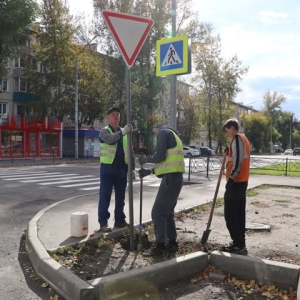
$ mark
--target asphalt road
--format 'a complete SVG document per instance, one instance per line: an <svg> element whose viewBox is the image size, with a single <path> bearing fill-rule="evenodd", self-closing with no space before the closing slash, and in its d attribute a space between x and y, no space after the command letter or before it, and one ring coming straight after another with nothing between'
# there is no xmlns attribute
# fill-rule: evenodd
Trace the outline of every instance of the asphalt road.
<svg viewBox="0 0 300 300"><path fill-rule="evenodd" d="M72 165L29 167L0 168L0 183L1 187L0 208L0 225L2 237L0 245L0 298L6 300L15 300L20 299L24 300L41 299L50 300L48 287L42 287L43 282L34 278L31 269L30 264L25 253L23 233L32 217L39 211L55 202L60 201L66 198L86 193L87 192L72 188L60 188L56 185L45 186L39 185L35 182L21 182L17 173L33 173L45 172L49 173L54 172L73 173L98 177L99 171L99 164L92 164L88 165ZM36 177L42 178L42 173ZM10 175L12 180L3 180L9 178Z"/></svg>
<svg viewBox="0 0 300 300"><path fill-rule="evenodd" d="M2 241L0 245L0 286L1 294L0 298L6 300L15 300L20 299L24 300L41 299L49 300L49 294L48 287L43 287L43 282L35 277L27 258L24 245L25 239L23 234L27 227L28 223L36 213L54 203L72 197L89 193L99 194L99 163L90 163L88 164L72 164L41 166L28 166L5 168L0 168L0 183L1 187L0 208L0 227L2 231ZM149 180L144 180L144 192L150 191L154 196L161 181L154 176ZM136 210L138 211L139 207L138 203L139 199L139 179L133 183L133 191ZM212 191L214 187L209 180L205 179L206 171L192 176L191 180L195 179L200 180L209 185ZM151 200L146 202L144 209L146 213L143 218L149 219L152 205ZM152 201L155 199L151 196Z"/></svg>

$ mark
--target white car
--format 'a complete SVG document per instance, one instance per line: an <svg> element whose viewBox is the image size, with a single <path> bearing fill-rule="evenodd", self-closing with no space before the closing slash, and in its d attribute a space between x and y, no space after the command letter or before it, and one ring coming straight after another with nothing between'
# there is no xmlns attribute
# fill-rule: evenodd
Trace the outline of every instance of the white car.
<svg viewBox="0 0 300 300"><path fill-rule="evenodd" d="M287 149L284 151L284 155L293 155L293 150L291 149Z"/></svg>
<svg viewBox="0 0 300 300"><path fill-rule="evenodd" d="M183 150L184 156L189 158L193 156L199 156L200 154L199 150L189 147L185 146L183 146Z"/></svg>

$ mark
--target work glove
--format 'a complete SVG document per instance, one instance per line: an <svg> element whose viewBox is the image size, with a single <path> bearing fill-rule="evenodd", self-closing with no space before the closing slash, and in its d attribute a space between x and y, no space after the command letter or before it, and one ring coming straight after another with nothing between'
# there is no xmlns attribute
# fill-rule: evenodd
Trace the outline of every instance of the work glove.
<svg viewBox="0 0 300 300"><path fill-rule="evenodd" d="M139 159L138 160L140 165L142 165L146 163L147 161L147 156L143 154L139 157Z"/></svg>
<svg viewBox="0 0 300 300"><path fill-rule="evenodd" d="M230 190L232 187L234 183L233 179L229 178L229 179L226 184L225 188L226 190Z"/></svg>
<svg viewBox="0 0 300 300"><path fill-rule="evenodd" d="M122 134L123 136L128 133L133 131L133 128L131 124L129 124L125 125L125 126L122 130Z"/></svg>
<svg viewBox="0 0 300 300"><path fill-rule="evenodd" d="M136 175L135 170L132 170L132 180L136 180Z"/></svg>
<svg viewBox="0 0 300 300"><path fill-rule="evenodd" d="M139 177L142 178L151 174L151 169L146 169L142 168L137 172L139 173Z"/></svg>

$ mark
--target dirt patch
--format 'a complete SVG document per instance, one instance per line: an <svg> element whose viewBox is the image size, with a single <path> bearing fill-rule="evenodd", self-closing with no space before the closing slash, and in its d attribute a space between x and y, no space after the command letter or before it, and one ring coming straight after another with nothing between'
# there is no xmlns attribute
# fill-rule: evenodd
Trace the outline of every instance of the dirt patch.
<svg viewBox="0 0 300 300"><path fill-rule="evenodd" d="M299 247L300 243L299 228L299 216L300 210L299 195L299 189L267 186L263 186L251 191L247 198L246 218L248 224L257 223L270 225L271 231L262 231L248 230L246 234L246 242L248 250L248 256L300 265ZM88 280L134 269L143 267L175 257L172 253L158 258L145 258L137 251L132 252L128 251L128 243L129 233L124 230L124 235L121 239L107 240L103 237L95 241L75 247L68 247L51 254L53 258L84 280ZM203 233L206 227L211 206L207 204L187 212L181 212L176 215L176 220L178 236L179 252L175 255L179 256L204 249L200 242ZM216 205L211 227L211 231L207 244L210 251L219 250L220 246L229 243L231 240L225 224L222 205ZM267 299L268 295L272 299L296 299L294 290L289 293L276 290L276 295L272 298L269 290L265 290L255 282L256 293L251 284L247 283L252 288L251 297L247 293L239 299ZM154 241L152 225L144 228L143 245L143 250L148 249ZM207 270L190 281L201 282L201 280L209 280L205 276ZM230 283L231 277L227 274L227 282ZM258 295L254 298L252 297L254 292ZM160 298L164 299L180 299L178 298ZM136 240L138 245L138 234Z"/></svg>

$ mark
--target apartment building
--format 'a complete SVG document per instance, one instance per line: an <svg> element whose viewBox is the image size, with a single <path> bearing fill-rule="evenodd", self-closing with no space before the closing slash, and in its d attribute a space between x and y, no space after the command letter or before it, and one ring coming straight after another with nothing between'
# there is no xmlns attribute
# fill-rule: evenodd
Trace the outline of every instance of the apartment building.
<svg viewBox="0 0 300 300"><path fill-rule="evenodd" d="M62 124L54 119L46 116L40 118L24 110L24 104L32 100L36 100L35 96L28 92L30 87L24 76L25 66L29 66L37 71L43 72L41 64L36 61L32 55L31 44L36 42L34 35L31 35L27 44L22 46L20 56L7 64L9 71L8 77L0 79L0 158L17 158L40 157L60 157L61 153L62 135Z"/></svg>

